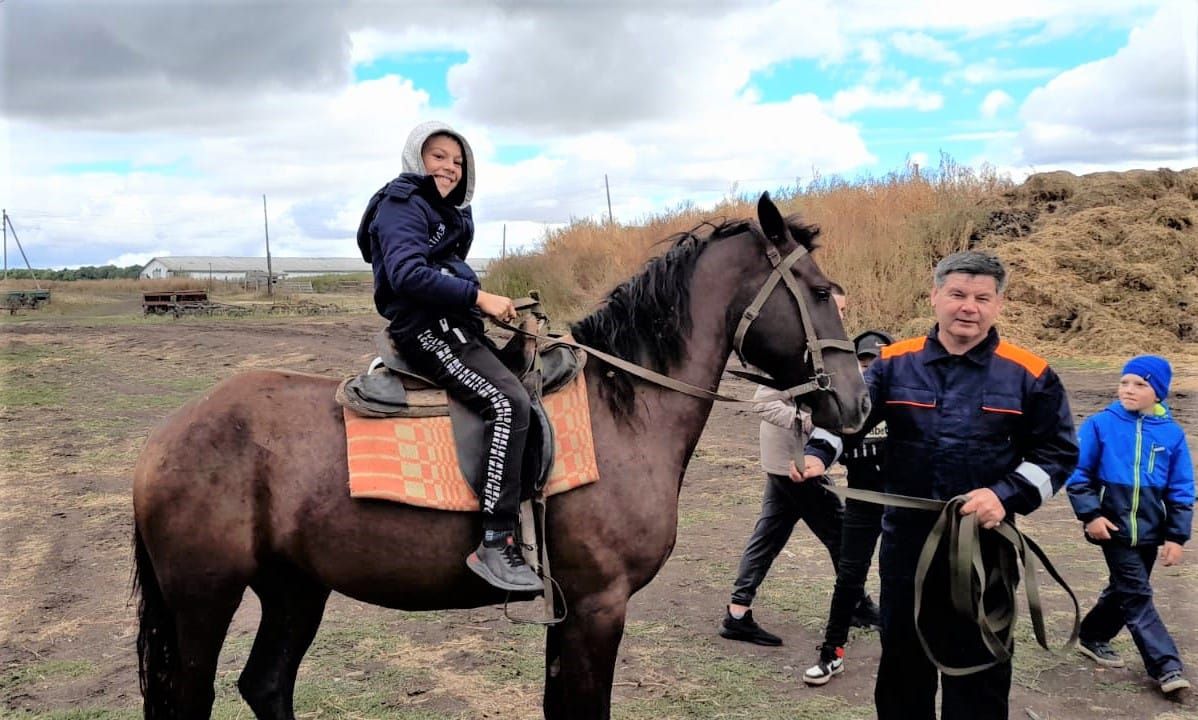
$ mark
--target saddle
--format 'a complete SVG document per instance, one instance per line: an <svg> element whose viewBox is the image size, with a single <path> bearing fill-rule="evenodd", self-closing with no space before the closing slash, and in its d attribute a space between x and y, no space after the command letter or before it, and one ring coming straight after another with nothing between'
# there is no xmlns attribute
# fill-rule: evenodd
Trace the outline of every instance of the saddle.
<svg viewBox="0 0 1198 720"><path fill-rule="evenodd" d="M467 481L476 492L481 490L483 451L483 418L456 400L432 379L419 374L407 363L387 331L383 330L374 337L377 356L365 373L343 380L335 396L340 404L357 414L367 417L409 417L450 416L460 466ZM553 463L553 430L541 403L541 398L566 386L579 372L583 364L582 354L565 346L551 346L538 353L536 336L545 317L541 313L533 312L525 315L520 327L528 335L516 334L499 350L498 356L521 382L532 400L529 433L526 443L521 499L527 499L544 487Z"/></svg>

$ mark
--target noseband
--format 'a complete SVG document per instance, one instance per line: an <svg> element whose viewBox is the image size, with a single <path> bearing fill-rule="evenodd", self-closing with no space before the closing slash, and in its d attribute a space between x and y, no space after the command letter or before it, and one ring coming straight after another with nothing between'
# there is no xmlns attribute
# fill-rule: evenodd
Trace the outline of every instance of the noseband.
<svg viewBox="0 0 1198 720"><path fill-rule="evenodd" d="M855 354L855 346L848 340L820 339L814 329L808 304L791 270L794 264L809 253L807 248L800 244L783 259L772 241L765 252L773 269L753 301L745 310L734 335L734 349L742 365L746 365L742 345L749 329L780 280L783 282L797 303L808 350L811 354L813 375L808 382L771 394L770 399L789 399L816 392L832 392L832 378L825 368L823 353L825 349L839 350ZM748 380L776 388L776 383L765 377L741 371L729 371Z"/></svg>

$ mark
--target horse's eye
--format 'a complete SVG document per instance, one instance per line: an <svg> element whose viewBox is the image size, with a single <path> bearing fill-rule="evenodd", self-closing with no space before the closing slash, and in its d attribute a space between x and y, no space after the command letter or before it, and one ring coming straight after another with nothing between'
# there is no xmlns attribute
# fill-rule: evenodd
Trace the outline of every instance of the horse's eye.
<svg viewBox="0 0 1198 720"><path fill-rule="evenodd" d="M813 292L816 299L821 302L826 302L831 299L831 291L827 288L815 288Z"/></svg>

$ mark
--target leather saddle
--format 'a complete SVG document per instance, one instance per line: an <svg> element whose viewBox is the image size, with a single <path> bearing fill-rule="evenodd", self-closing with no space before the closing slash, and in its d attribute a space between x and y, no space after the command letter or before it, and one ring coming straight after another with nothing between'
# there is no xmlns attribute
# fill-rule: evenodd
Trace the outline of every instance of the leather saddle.
<svg viewBox="0 0 1198 720"><path fill-rule="evenodd" d="M477 494L482 490L484 451L482 447L484 419L455 399L433 380L418 373L409 366L387 332L383 330L374 337L378 355L365 372L342 382L335 394L339 403L356 414L376 418L450 416L459 465L465 478ZM515 334L497 353L501 360L521 381L532 400L529 433L526 441L521 499L526 499L544 487L553 465L554 443L553 429L540 402L541 397L561 389L577 376L584 363L584 355L564 345L551 346L538 353L536 338ZM527 333L538 334L540 320L536 314L527 314L520 327Z"/></svg>

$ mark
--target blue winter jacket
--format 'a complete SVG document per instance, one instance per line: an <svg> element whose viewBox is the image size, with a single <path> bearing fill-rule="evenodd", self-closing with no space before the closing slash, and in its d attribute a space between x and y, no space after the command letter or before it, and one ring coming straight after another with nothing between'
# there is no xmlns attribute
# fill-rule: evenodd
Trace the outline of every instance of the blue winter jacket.
<svg viewBox="0 0 1198 720"><path fill-rule="evenodd" d="M480 285L477 276L465 260L473 240L474 227L470 207L458 208L441 198L432 176L403 173L382 190L383 195L368 228L375 289L374 300L379 313L390 321L389 330L398 340L413 336L443 317L453 318L483 332L481 314L475 306Z"/></svg>
<svg viewBox="0 0 1198 720"><path fill-rule="evenodd" d="M844 438L844 452L850 452L879 421L886 421L888 434L884 444L885 490L891 493L945 500L978 488L992 488L1008 513L1028 514L1063 486L1074 466L1078 453L1067 395L1058 377L1045 360L1017 346L1001 341L993 328L985 340L961 356L950 354L937 339L937 326L927 336L908 339L887 346L865 374L874 410L861 432ZM906 532L923 537L934 520L934 513L887 507L882 521L887 533ZM829 463L840 448L812 442L807 451Z"/></svg>
<svg viewBox="0 0 1198 720"><path fill-rule="evenodd" d="M1079 435L1081 453L1078 466L1067 482L1067 491L1076 516L1085 523L1101 515L1119 527L1111 536L1129 545L1158 545L1165 541L1184 543L1190 538L1195 489L1193 467L1184 432L1162 404L1158 415L1129 412L1117 401L1083 422Z"/></svg>

